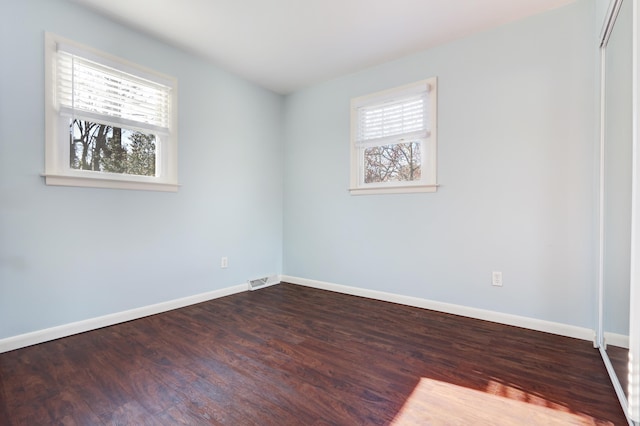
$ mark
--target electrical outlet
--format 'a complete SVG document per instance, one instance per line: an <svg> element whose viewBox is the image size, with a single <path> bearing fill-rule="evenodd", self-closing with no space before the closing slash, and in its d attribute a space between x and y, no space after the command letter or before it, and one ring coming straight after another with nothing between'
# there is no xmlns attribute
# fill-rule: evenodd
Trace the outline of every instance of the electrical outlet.
<svg viewBox="0 0 640 426"><path fill-rule="evenodd" d="M228 267L228 259L226 256L221 258L220 267L223 268L223 269Z"/></svg>
<svg viewBox="0 0 640 426"><path fill-rule="evenodd" d="M498 271L493 271L492 274L492 286L503 286L503 281L502 272Z"/></svg>

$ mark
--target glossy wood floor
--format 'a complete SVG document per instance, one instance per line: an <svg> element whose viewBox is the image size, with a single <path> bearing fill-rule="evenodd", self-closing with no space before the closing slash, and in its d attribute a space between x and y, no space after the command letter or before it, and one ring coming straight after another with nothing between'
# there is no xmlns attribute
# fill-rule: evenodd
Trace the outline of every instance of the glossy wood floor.
<svg viewBox="0 0 640 426"><path fill-rule="evenodd" d="M0 355L0 424L7 425L126 425L204 425L208 424L245 425L625 425L625 420L597 350L589 342L288 284L283 284L252 292L243 293L146 318L10 352Z"/></svg>
<svg viewBox="0 0 640 426"><path fill-rule="evenodd" d="M629 371L628 367L629 363L629 352L628 348L624 348L611 345L607 346L607 351L608 355L613 367L617 374L616 375L620 383L622 388L626 390L628 387L628 375Z"/></svg>

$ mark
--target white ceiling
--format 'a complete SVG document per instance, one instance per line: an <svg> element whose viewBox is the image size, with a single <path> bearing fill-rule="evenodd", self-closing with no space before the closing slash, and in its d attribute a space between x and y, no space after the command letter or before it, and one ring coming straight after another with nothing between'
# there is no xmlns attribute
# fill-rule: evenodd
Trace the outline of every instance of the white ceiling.
<svg viewBox="0 0 640 426"><path fill-rule="evenodd" d="M209 59L218 65L268 89L285 94L310 85L414 53L476 32L571 3L576 0L93 0L72 0L173 45Z"/></svg>

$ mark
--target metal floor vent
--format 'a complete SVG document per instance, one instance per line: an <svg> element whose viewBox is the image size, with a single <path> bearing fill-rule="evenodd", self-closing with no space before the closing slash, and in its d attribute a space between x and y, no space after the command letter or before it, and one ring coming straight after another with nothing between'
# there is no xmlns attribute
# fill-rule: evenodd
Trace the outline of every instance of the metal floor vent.
<svg viewBox="0 0 640 426"><path fill-rule="evenodd" d="M264 277L256 279L250 280L248 282L250 292L251 291L256 290L267 287L272 285L279 284L277 276L267 276L269 277Z"/></svg>

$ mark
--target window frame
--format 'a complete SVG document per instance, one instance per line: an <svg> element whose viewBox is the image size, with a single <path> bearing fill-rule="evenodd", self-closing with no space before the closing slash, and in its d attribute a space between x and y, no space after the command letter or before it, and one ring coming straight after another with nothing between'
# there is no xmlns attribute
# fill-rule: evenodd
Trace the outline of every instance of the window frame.
<svg viewBox="0 0 640 426"><path fill-rule="evenodd" d="M177 109L177 79L115 56L45 31L45 170L43 176L47 185L158 191L175 192L179 189L177 167L178 162L177 129L178 120ZM69 136L69 115L61 113L57 93L57 64L58 48L61 44L74 50L73 54L129 74L170 87L168 133L160 134L142 125L139 127L121 126L127 129L153 133L156 135L156 176L146 176L74 169L70 167ZM103 120L95 118L95 113L83 118L82 111L73 117L98 122L110 122L109 116L105 115Z"/></svg>
<svg viewBox="0 0 640 426"><path fill-rule="evenodd" d="M438 187L437 180L437 77L431 77L419 81L351 99L350 118L351 127L350 136L350 185L349 190L352 195L405 193L436 192ZM377 145L362 146L358 141L359 127L359 109L379 105L408 96L426 93L427 101L428 120L426 137L412 137L404 141L401 134L397 143L409 143L420 140L422 161L421 168L421 179L414 181L401 181L364 183L364 150L371 146L392 145L388 143L381 143Z"/></svg>

